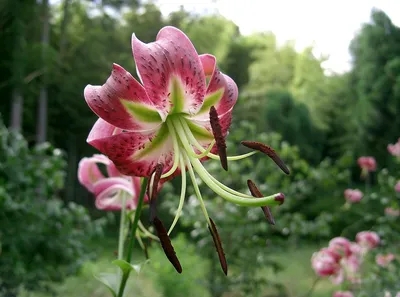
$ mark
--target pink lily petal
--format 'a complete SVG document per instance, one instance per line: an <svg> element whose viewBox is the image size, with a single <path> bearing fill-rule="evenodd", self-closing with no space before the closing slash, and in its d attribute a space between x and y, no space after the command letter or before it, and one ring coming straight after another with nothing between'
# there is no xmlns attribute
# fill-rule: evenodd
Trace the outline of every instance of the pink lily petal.
<svg viewBox="0 0 400 297"><path fill-rule="evenodd" d="M95 202L96 208L103 210L120 210L122 206L122 197L120 191L124 191L126 190L119 185L117 184L109 187L98 195L96 198ZM134 209L136 208L136 204L135 204L132 196L130 196L128 200L126 202L127 209Z"/></svg>
<svg viewBox="0 0 400 297"><path fill-rule="evenodd" d="M96 196L100 195L103 191L112 186L117 185L118 185L120 189L125 191L129 193L129 195L134 195L133 189L131 181L123 178L117 177L114 177L110 178L106 178L101 180L94 184L93 192Z"/></svg>
<svg viewBox="0 0 400 297"><path fill-rule="evenodd" d="M105 178L98 167L97 163L101 163L107 165L111 162L106 156L101 155L97 154L90 158L85 157L79 162L78 169L78 180L88 191L93 192L93 185L98 181Z"/></svg>
<svg viewBox="0 0 400 297"><path fill-rule="evenodd" d="M226 114L226 113L231 111L237 100L238 96L238 89L236 83L228 76L219 71L216 65L216 59L213 55L205 54L199 56L203 66L203 70L206 77L211 75L210 82L207 89L205 99L202 107L198 113L190 118L196 120L208 120L210 107L214 105L220 118Z"/></svg>
<svg viewBox="0 0 400 297"><path fill-rule="evenodd" d="M119 172L114 163L110 161L110 163L107 167L107 172L109 177L122 177L123 175Z"/></svg>
<svg viewBox="0 0 400 297"><path fill-rule="evenodd" d="M132 76L132 75L119 65L114 64L111 75L103 86L94 86L90 85L86 86L84 93L85 99L91 109L101 118L118 128L138 131L155 129L162 122L161 117L148 97L145 89Z"/></svg>
<svg viewBox="0 0 400 297"><path fill-rule="evenodd" d="M146 44L142 42L133 34L132 39L132 44L133 54L137 67L140 76L147 93L158 110L164 112L164 118L171 112L181 112L189 114L196 114L202 106L206 89L206 81L199 57L193 45L187 36L183 32L176 28L168 26L160 30L157 36L156 41ZM174 94L174 93L183 92L180 94Z"/></svg>
<svg viewBox="0 0 400 297"><path fill-rule="evenodd" d="M110 158L121 173L130 176L141 176L148 177L151 173L157 163L162 163L164 166L164 172L166 172L172 167L174 158L173 153L173 147L172 140L165 125L158 132L124 132L116 130L113 126L107 123L100 118L95 124L92 129L87 140L88 143Z"/></svg>
<svg viewBox="0 0 400 297"><path fill-rule="evenodd" d="M122 205L122 195L121 191L125 192L129 196L127 200L127 209L136 209L136 203L133 198L138 194L134 192L131 180L126 179L121 177L111 177L113 178L108 178L98 181L94 186L94 193L96 198L95 204L98 209L109 210L120 210Z"/></svg>

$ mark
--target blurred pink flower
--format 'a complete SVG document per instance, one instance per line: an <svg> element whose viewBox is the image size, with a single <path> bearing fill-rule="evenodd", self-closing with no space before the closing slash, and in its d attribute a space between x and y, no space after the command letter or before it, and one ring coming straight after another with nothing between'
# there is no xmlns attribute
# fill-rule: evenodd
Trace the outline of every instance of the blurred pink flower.
<svg viewBox="0 0 400 297"><path fill-rule="evenodd" d="M336 291L338 292L334 292L332 296L333 297L354 297L353 293L349 291Z"/></svg>
<svg viewBox="0 0 400 297"><path fill-rule="evenodd" d="M343 257L347 257L351 255L351 242L347 239L343 237L338 237L331 239L331 241L329 243L329 247L337 252L339 252Z"/></svg>
<svg viewBox="0 0 400 297"><path fill-rule="evenodd" d="M122 205L122 195L124 192L127 196L126 205L128 209L135 209L140 189L140 178L136 177L130 177L123 175L118 171L113 163L105 155L96 154L89 158L86 157L81 160L78 167L78 180L87 190L95 195L95 204L98 209L105 210L120 210ZM98 164L104 164L108 175L109 176L104 176L99 167Z"/></svg>
<svg viewBox="0 0 400 297"><path fill-rule="evenodd" d="M342 260L342 264L348 272L354 273L358 272L361 262L359 256L354 254L347 258L345 258Z"/></svg>
<svg viewBox="0 0 400 297"><path fill-rule="evenodd" d="M390 253L385 255L379 254L376 257L376 261L377 265L381 266L382 267L387 267L395 258L394 254Z"/></svg>
<svg viewBox="0 0 400 297"><path fill-rule="evenodd" d="M351 253L357 255L361 255L362 253L362 247L356 243L351 243L350 249Z"/></svg>
<svg viewBox="0 0 400 297"><path fill-rule="evenodd" d="M385 214L389 216L400 216L400 209L396 209L389 207L387 208L385 208Z"/></svg>
<svg viewBox="0 0 400 297"><path fill-rule="evenodd" d="M346 189L344 193L344 195L347 201L351 203L355 203L359 202L362 198L363 197L363 193L360 190L356 189Z"/></svg>
<svg viewBox="0 0 400 297"><path fill-rule="evenodd" d="M325 248L313 254L311 261L312 263L312 267L318 276L330 276L335 275L339 272L340 268L340 266L338 262L340 259L340 255L333 250L328 248Z"/></svg>
<svg viewBox="0 0 400 297"><path fill-rule="evenodd" d="M377 166L376 161L374 157L370 157L370 156L367 157L363 156L365 157L360 157L358 160L358 164L362 170L368 172L375 171Z"/></svg>
<svg viewBox="0 0 400 297"><path fill-rule="evenodd" d="M380 241L380 239L377 233L368 231L361 231L363 232L359 232L356 236L356 240L358 244L362 247L367 250L373 249L377 247Z"/></svg>
<svg viewBox="0 0 400 297"><path fill-rule="evenodd" d="M400 137L397 142L394 144L389 144L387 148L390 154L394 155L392 156L400 157Z"/></svg>
<svg viewBox="0 0 400 297"><path fill-rule="evenodd" d="M395 190L396 192L400 192L400 180L398 181L397 182L395 186Z"/></svg>

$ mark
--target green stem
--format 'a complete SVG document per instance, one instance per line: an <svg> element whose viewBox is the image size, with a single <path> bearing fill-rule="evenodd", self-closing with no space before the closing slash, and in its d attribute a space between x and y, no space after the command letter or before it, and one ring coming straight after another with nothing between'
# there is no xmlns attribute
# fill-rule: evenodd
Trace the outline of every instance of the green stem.
<svg viewBox="0 0 400 297"><path fill-rule="evenodd" d="M135 212L135 216L132 224L131 233L129 240L129 243L127 251L126 260L129 264L130 263L132 255L132 253L135 237L136 232L142 208L148 180L147 178L143 178L140 194L137 207ZM121 280L119 291L117 296L122 297L123 295L127 280L129 277L130 272L124 274Z"/></svg>
<svg viewBox="0 0 400 297"><path fill-rule="evenodd" d="M124 242L125 240L124 231L125 227L126 209L126 202L127 196L126 198L127 193L123 192L122 195L121 215L120 222L119 236L118 247L118 258L119 260L123 259Z"/></svg>
<svg viewBox="0 0 400 297"><path fill-rule="evenodd" d="M313 282L311 287L309 291L305 294L307 295L304 295L304 297L308 297L312 296L313 293L315 289L317 284L320 280L320 279L318 276Z"/></svg>

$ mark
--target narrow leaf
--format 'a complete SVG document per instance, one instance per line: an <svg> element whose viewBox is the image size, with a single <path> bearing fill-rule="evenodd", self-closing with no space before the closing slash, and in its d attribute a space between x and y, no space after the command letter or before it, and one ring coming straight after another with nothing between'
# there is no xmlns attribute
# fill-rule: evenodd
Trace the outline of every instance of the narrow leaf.
<svg viewBox="0 0 400 297"><path fill-rule="evenodd" d="M228 272L228 268L226 259L222 245L222 243L215 224L211 218L210 217L210 221L211 225L209 225L209 230L212 236L218 255L223 272L224 272L226 276Z"/></svg>
<svg viewBox="0 0 400 297"><path fill-rule="evenodd" d="M101 273L97 275L94 275L94 277L106 286L111 292L113 297L117 297L117 291L120 279L120 278L118 275L109 273Z"/></svg>

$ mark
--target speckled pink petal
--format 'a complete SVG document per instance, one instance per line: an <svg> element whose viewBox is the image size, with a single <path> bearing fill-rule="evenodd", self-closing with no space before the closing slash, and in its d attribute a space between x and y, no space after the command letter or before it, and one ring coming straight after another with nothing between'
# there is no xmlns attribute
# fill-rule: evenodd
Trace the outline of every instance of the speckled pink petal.
<svg viewBox="0 0 400 297"><path fill-rule="evenodd" d="M174 110L174 112L182 112L190 114L196 114L200 109L202 105L206 88L206 81L199 57L193 45L187 36L183 32L176 28L167 26L160 30L158 34L155 42L146 44L137 39L135 35L132 36L132 43L133 53L140 76L149 97L159 110L163 110L165 118L168 113L179 105L179 110ZM176 104L172 95L174 82L176 79L184 97L183 104Z"/></svg>
<svg viewBox="0 0 400 297"><path fill-rule="evenodd" d="M111 159L117 168L122 174L130 176L143 176L148 177L157 163L164 163L164 172L166 172L172 167L173 161L173 147L172 140L165 125L159 130L155 132L139 133L141 132L125 132L119 131L115 132L115 128L99 119L95 124L90 133L87 142Z"/></svg>
<svg viewBox="0 0 400 297"><path fill-rule="evenodd" d="M216 65L216 60L214 56L207 54L199 56L202 63L204 73L206 77L211 77L208 85L204 102L202 107L197 114L191 117L192 118L198 120L208 120L210 107L214 105L220 118L226 113L231 111L237 100L238 96L238 89L236 83L228 76L219 71Z"/></svg>
<svg viewBox="0 0 400 297"><path fill-rule="evenodd" d="M84 93L85 99L90 108L101 118L113 125L119 128L137 131L150 130L159 126L162 121L161 117L156 108L149 99L145 90L132 76L132 75L119 65L114 64L111 75L107 80L105 84L101 86L94 86L90 85L86 86Z"/></svg>

